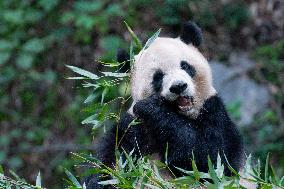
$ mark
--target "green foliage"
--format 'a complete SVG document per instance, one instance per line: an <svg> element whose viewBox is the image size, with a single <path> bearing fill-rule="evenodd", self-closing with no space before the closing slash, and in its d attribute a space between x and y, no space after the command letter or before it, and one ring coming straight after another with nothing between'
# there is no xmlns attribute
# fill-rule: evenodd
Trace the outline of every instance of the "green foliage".
<svg viewBox="0 0 284 189"><path fill-rule="evenodd" d="M181 189L202 187L215 189L220 188L235 189L240 188L244 188L244 183L263 189L270 188L284 188L284 176L278 177L275 173L274 168L269 165L269 157L268 155L264 166L261 165L260 160L255 164L252 163L251 156L247 157L245 165L241 174L238 173L226 163L226 165L222 164L220 156L218 155L216 166L213 166L209 157L208 160L209 173L200 172L196 167L195 159L192 159L192 171L189 171L176 167L185 175L180 177L176 177L172 173L171 178L165 178L163 173L168 172L169 175L171 171L165 163L149 159L149 157L138 157L134 156L133 151L128 154L126 153L117 153L117 160L116 167L112 168L105 165L93 156L73 153L73 157L79 165L88 164L90 167L89 173L94 174L101 174L102 178L108 178L108 180L99 181L99 184L104 185L111 185L120 188L143 188L160 189L179 188ZM12 178L5 176L2 169L0 173L0 187L8 188L17 187L28 189L42 189L41 180L40 172L36 179L36 185L29 184L12 172L15 178ZM67 176L66 182L67 188L78 189L82 189L86 187L84 183L82 185L72 173L65 169L65 172ZM224 166L228 166L234 175L230 177L224 175ZM123 162L122 156L127 157Z"/></svg>
<svg viewBox="0 0 284 189"><path fill-rule="evenodd" d="M109 99L104 99L109 96L110 88L118 85L122 82L124 77L128 77L128 74L115 72L100 72L103 74L100 76L98 76L82 69L72 66L66 66L70 69L84 77L69 77L69 79L80 79L87 80L83 83L83 87L92 88L93 92L85 99L84 103L91 103L93 104L84 111L92 112L92 115L81 122L84 124L92 124L93 129L96 129L101 126L107 121L114 119L118 119L119 115L115 113L111 112L113 103L117 101L121 101L124 103L126 102L126 98L122 97L113 98ZM117 66L121 65L118 63L112 63L112 66ZM94 101L98 99L98 102ZM124 95L129 95L128 93Z"/></svg>
<svg viewBox="0 0 284 189"><path fill-rule="evenodd" d="M12 177L9 177L4 174L4 171L0 165L0 188L11 189L11 188L34 189L40 189L42 188L41 184L41 180L40 171L38 174L36 178L35 185L30 184L25 181L25 180L21 178L15 173L11 171L10 170L10 175L11 173Z"/></svg>
<svg viewBox="0 0 284 189"><path fill-rule="evenodd" d="M220 1L206 0L201 1L197 0L166 0L162 2L155 2L147 0L139 0L131 3L130 2L131 8L136 9L143 7L147 7L147 8L152 10L159 19L161 23L170 26L177 26L183 21L190 20L188 19L194 20L202 26L202 28L208 28L212 27L217 24L224 25L232 31L237 30L240 25L246 22L249 18L248 8L243 1L239 1L235 3L228 3ZM150 3L152 6L148 7Z"/></svg>
<svg viewBox="0 0 284 189"><path fill-rule="evenodd" d="M276 158L280 161L283 160L284 156L283 155L284 143L282 139L284 135L284 128L283 130L284 123L283 118L284 114L283 109L284 100L284 96L282 92L280 92L284 90L283 78L284 68L283 60L284 54L284 40L279 40L273 44L265 45L260 46L255 49L253 55L257 61L257 65L258 69L252 71L252 77L259 82L270 85L272 89L271 102L269 109L264 112L262 116L257 116L255 120L255 124L251 128L247 128L246 131L248 133L249 139L248 144L252 143L254 146L257 145L256 155L264 159L266 154L269 152L273 152L273 154L278 154ZM281 163L282 168L284 165L284 163ZM255 128L259 128L256 131Z"/></svg>
<svg viewBox="0 0 284 189"><path fill-rule="evenodd" d="M265 57L270 60L275 61L279 60L279 59L284 57L284 40L281 40L275 43L276 44L265 45L258 47L255 51L255 56L258 57Z"/></svg>
<svg viewBox="0 0 284 189"><path fill-rule="evenodd" d="M70 142L82 145L89 145L91 137L86 137L87 128L77 127L81 122L78 113L80 108L79 103L83 100L81 96L68 93L69 84L64 84L64 77L60 74L65 64L69 64L70 51L76 51L80 48L89 48L93 51L94 40L98 40L97 46L106 52L102 58L108 62L114 55L116 49L124 45L121 39L115 34L107 35L110 27L108 23L114 17L118 18L124 15L122 4L117 2L109 3L101 1L76 1L72 2L60 0L46 0L30 1L2 0L0 4L0 116L0 163L17 171L26 166L26 163L34 161L26 157L26 153L31 150L45 148L43 144L49 141L57 141L57 132L67 133L58 140L67 140L66 137L71 136ZM55 175L63 174L63 170L55 167L60 161L57 156L49 156L55 162L48 168L50 173L56 170ZM35 150L34 159L39 160L42 155ZM86 56L93 58L93 52L89 52ZM95 98L91 97L86 101L90 103ZM79 114L86 115L88 112L83 111ZM77 65L82 61L75 60ZM66 158L61 154L59 159ZM64 47L68 42L68 48ZM81 94L86 92L81 90Z"/></svg>
<svg viewBox="0 0 284 189"><path fill-rule="evenodd" d="M223 8L223 16L226 26L228 26L230 30L235 30L243 23L249 19L249 14L245 4L241 1L235 4L225 4Z"/></svg>
<svg viewBox="0 0 284 189"><path fill-rule="evenodd" d="M116 3L108 3L105 1L93 0L91 1L76 1L70 10L64 13L61 19L61 23L66 24L72 23L75 30L74 36L76 40L86 43L91 43L91 32L93 32L94 26L101 34L105 34L108 30L108 24L106 24L112 17L117 16L124 16L124 14L120 4Z"/></svg>
<svg viewBox="0 0 284 189"><path fill-rule="evenodd" d="M92 89L92 93L85 99L84 103L92 104L84 110L92 114L83 121L82 120L82 124L91 124L93 131L107 124L111 121L119 121L121 112L126 104L130 98L129 90L130 78L128 73L119 73L119 66L125 63L113 62L100 62L105 66L115 68L117 68L117 71L111 72L101 72L100 77L90 72L74 66L67 65L67 67L76 73L80 75L80 77L69 77L68 79L84 80L83 84L82 82L83 87ZM133 42L132 40L131 44L135 44L135 49L131 48L130 47L131 51L136 50L137 51L143 50L149 47L149 46L158 36L161 30L159 29L152 37L148 39L145 45L143 46L138 38L131 29L125 21L126 26L132 37ZM120 84L124 87L122 94L108 94L112 91L119 91L117 89ZM133 55L133 52L129 53ZM130 61L133 62L132 58Z"/></svg>
<svg viewBox="0 0 284 189"><path fill-rule="evenodd" d="M62 102L62 97L59 96L62 86L61 82L62 78L56 70L60 64L60 60L55 61L49 58L53 56L49 50L59 44L64 38L58 37L66 26L58 26L57 21L62 14L56 11L64 1L56 0L23 1L11 0L4 0L0 2L0 108L0 163L8 167L17 171L24 167L27 161L33 161L39 159L39 153L32 154L33 158L25 158L26 152L30 152L35 148L40 148L46 141L51 139L55 130L65 132L67 124L71 127L79 123L80 120L74 116L79 110L79 106L80 96L67 106ZM84 133L82 128L78 128L77 134L74 140L78 140L77 138L86 138ZM73 116L72 120L66 119ZM62 105L58 106L59 100ZM85 139L84 143L89 142ZM59 163L55 158L55 162ZM59 174L58 171L54 174Z"/></svg>

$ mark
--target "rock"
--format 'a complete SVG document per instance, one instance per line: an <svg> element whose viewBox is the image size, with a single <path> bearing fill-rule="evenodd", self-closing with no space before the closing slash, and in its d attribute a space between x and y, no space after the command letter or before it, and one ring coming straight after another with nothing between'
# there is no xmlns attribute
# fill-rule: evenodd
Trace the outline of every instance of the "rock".
<svg viewBox="0 0 284 189"><path fill-rule="evenodd" d="M243 126L251 124L253 121L255 116L260 113L266 111L269 99L269 92L267 87L256 83L251 79L247 76L246 72L253 67L253 63L251 60L247 60L243 57L240 58L242 59L238 59L237 63L231 62L235 65L231 66L226 66L219 62L213 61L209 62L212 68L213 76L213 82L215 87L219 94L223 99L226 105L229 105L238 102L240 103L240 119L236 121L238 124ZM244 66L245 63L250 64Z"/></svg>
<svg viewBox="0 0 284 189"><path fill-rule="evenodd" d="M229 56L229 63L234 66L234 70L238 72L239 73L245 73L251 69L255 66L255 62L251 59L250 59L248 54L243 52L242 53L238 53L234 52Z"/></svg>

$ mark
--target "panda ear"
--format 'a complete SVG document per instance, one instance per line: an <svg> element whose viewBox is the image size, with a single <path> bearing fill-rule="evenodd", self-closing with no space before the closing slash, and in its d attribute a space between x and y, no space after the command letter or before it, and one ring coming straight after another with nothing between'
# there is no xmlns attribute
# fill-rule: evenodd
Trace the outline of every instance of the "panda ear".
<svg viewBox="0 0 284 189"><path fill-rule="evenodd" d="M184 22L183 27L181 33L180 38L184 43L188 44L192 43L191 44L197 47L201 44L202 40L202 34L201 29L193 22L189 21L185 23Z"/></svg>
<svg viewBox="0 0 284 189"><path fill-rule="evenodd" d="M130 55L123 49L118 49L116 56L117 62L122 63L124 62L124 64L121 64L119 67L119 72L123 73L129 71L130 67Z"/></svg>
<svg viewBox="0 0 284 189"><path fill-rule="evenodd" d="M118 49L117 52L116 56L117 62L121 63L124 62L128 61L130 57L128 53L123 49Z"/></svg>

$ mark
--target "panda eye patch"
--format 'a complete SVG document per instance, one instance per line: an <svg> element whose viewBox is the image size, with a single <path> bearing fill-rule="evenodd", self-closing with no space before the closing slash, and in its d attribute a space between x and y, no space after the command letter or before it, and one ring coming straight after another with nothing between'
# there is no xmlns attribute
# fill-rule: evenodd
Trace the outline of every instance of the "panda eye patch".
<svg viewBox="0 0 284 189"><path fill-rule="evenodd" d="M154 91L159 92L161 90L163 81L164 74L161 70L157 70L154 74L153 77L152 84Z"/></svg>
<svg viewBox="0 0 284 189"><path fill-rule="evenodd" d="M181 61L181 64L180 65L182 70L186 71L191 77L194 77L196 75L196 71L195 68L191 65L187 63L189 62L185 61Z"/></svg>

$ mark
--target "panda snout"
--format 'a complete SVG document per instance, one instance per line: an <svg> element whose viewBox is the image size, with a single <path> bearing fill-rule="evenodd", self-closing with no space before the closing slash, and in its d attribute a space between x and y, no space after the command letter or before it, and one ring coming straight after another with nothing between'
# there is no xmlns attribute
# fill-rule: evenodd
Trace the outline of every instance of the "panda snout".
<svg viewBox="0 0 284 189"><path fill-rule="evenodd" d="M174 93L175 94L180 94L185 91L188 85L186 84L188 83L181 82L173 85L169 88L170 92Z"/></svg>

